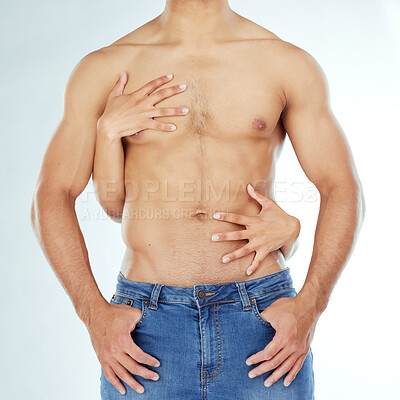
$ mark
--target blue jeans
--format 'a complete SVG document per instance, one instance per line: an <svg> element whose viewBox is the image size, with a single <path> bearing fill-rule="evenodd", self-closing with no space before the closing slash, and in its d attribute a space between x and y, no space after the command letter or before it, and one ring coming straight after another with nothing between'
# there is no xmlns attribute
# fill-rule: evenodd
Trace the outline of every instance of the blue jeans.
<svg viewBox="0 0 400 400"><path fill-rule="evenodd" d="M161 365L157 368L142 364L147 368L159 373L159 381L153 381L137 375L132 375L145 389L144 393L137 393L121 380L126 389L126 395L121 395L105 377L101 367L101 399L106 400L138 399L167 400L231 400L254 400L258 399L307 400L314 399L314 380L311 349L301 369L289 387L282 385L285 375L270 387L265 387L263 383L273 370L254 378L248 378L249 371L259 364L248 366L244 363L249 356L263 349L273 338L275 331L267 320L259 313L279 298L296 296L289 268L283 270L255 279L214 284L197 284L190 287L169 286L161 284L134 281L126 279L121 272L118 274L116 291L111 300L111 304L125 304L142 310L141 316L131 335L133 340L142 350L158 359Z"/></svg>

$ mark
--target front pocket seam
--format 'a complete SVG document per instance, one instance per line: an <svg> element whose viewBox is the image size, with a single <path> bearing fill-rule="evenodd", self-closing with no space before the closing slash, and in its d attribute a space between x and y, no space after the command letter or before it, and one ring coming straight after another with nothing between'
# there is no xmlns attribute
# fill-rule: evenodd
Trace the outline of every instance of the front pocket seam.
<svg viewBox="0 0 400 400"><path fill-rule="evenodd" d="M256 305L256 303L255 299L251 299L252 307L252 309L253 313L260 322L264 325L268 327L272 327L272 325L266 320L262 317Z"/></svg>
<svg viewBox="0 0 400 400"><path fill-rule="evenodd" d="M133 308L137 308L137 309L141 310L141 314L135 326L135 328L141 325L144 321L147 314L148 304L148 300L142 300L142 304L141 309L139 307L135 307L135 301L139 299L128 299L124 297L114 294L112 297L110 304L111 303L112 305L112 301L115 300L117 305L118 304L123 304Z"/></svg>
<svg viewBox="0 0 400 400"><path fill-rule="evenodd" d="M142 306L141 315L138 321L135 326L135 328L141 325L144 321L147 315L148 307L148 303L145 299L142 303Z"/></svg>
<svg viewBox="0 0 400 400"><path fill-rule="evenodd" d="M268 295L272 293L276 293L276 292L288 289L290 289L294 288L292 284L291 286L286 286L282 288L271 291L258 294L253 296L252 298L257 299L259 297L263 296L264 298L260 299L258 299L259 301L264 300L264 299Z"/></svg>

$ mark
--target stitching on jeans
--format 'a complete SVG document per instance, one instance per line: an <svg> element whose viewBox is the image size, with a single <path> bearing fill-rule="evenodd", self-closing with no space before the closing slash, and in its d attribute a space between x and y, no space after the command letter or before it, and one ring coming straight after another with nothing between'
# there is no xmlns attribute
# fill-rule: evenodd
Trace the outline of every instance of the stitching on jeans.
<svg viewBox="0 0 400 400"><path fill-rule="evenodd" d="M253 303L253 304L254 309L253 307L254 314L261 323L266 326L271 327L273 326L268 322L264 321L260 315L259 311L255 308L255 303Z"/></svg>
<svg viewBox="0 0 400 400"><path fill-rule="evenodd" d="M255 295L256 296L252 296L252 298L255 298L265 295L272 293L278 292L279 291L293 288L293 286L287 286L289 287L285 287L278 289L277 289L273 291L263 293ZM260 302L260 299L259 300Z"/></svg>
<svg viewBox="0 0 400 400"><path fill-rule="evenodd" d="M158 287L158 289L154 297L155 298L155 302L158 302L158 297L162 287L161 283Z"/></svg>
<svg viewBox="0 0 400 400"><path fill-rule="evenodd" d="M209 399L208 398L208 387L207 380L205 380L205 400Z"/></svg>
<svg viewBox="0 0 400 400"><path fill-rule="evenodd" d="M288 266L287 268L285 268L285 269L268 274L258 278L251 279L240 281L233 281L221 283L213 284L204 284L201 286L218 286L230 284L238 282L250 282L255 281L259 279L265 278L276 275L277 274L282 273L289 270Z"/></svg>
<svg viewBox="0 0 400 400"><path fill-rule="evenodd" d="M261 293L251 296L251 298L257 298L257 297L265 295L279 291L293 288L293 286L287 286L282 288L267 292ZM136 299L145 300L149 300L149 298L147 297L137 296L130 293L123 292L119 290L115 292L118 293L132 297ZM166 300L160 299L159 302L168 303L178 303L196 305L196 302L177 301L171 300ZM238 299L234 300L224 300L212 302L208 302L202 306L217 303L225 303L242 301L241 299Z"/></svg>
<svg viewBox="0 0 400 400"><path fill-rule="evenodd" d="M242 286L240 282L238 284L239 294L241 294L240 299L242 302L243 303L244 303L242 289L241 291L241 286ZM245 307L245 304L244 305Z"/></svg>
<svg viewBox="0 0 400 400"><path fill-rule="evenodd" d="M201 315L201 306L199 309L200 317L199 321L200 321L199 325L200 329L201 343L201 355L202 359L201 372L202 392L203 396L203 400L207 400L207 381L204 379L203 378L206 373L207 373L206 370L203 370L204 364L204 355L203 336L202 332Z"/></svg>
<svg viewBox="0 0 400 400"><path fill-rule="evenodd" d="M143 311L142 309L142 314L138 322L135 326L135 328L141 325L144 321L146 317L147 313L147 311L148 307L146 303L142 303Z"/></svg>
<svg viewBox="0 0 400 400"><path fill-rule="evenodd" d="M126 304L131 305L134 300L128 299L125 298L120 296L114 295L113 296L111 300L112 302L113 300L118 302L119 300L122 303Z"/></svg>
<svg viewBox="0 0 400 400"><path fill-rule="evenodd" d="M239 290L242 294L242 299L244 304L244 308L242 309L247 310L249 310L251 306L250 303L248 306L246 303L246 294L243 286L244 286L243 284L239 284Z"/></svg>
<svg viewBox="0 0 400 400"><path fill-rule="evenodd" d="M218 353L218 358L217 365L213 373L210 375L203 377L206 379L210 379L213 377L218 375L221 369L222 362L221 361L220 342L221 340L220 335L220 331L218 313L218 305L214 305L214 316L215 326L217 326L217 333Z"/></svg>
<svg viewBox="0 0 400 400"><path fill-rule="evenodd" d="M151 295L151 298L155 304L156 303L158 302L158 296L161 289L161 284L156 290L156 291L152 297ZM154 305L150 306L149 307L149 308L157 310L155 309L157 309L155 305L153 306Z"/></svg>
<svg viewBox="0 0 400 400"><path fill-rule="evenodd" d="M207 370L204 370L202 375L203 375L201 380L203 383L202 387L203 391L203 399L201 400L207 400L207 381L203 379L203 377L206 373L207 375Z"/></svg>
<svg viewBox="0 0 400 400"><path fill-rule="evenodd" d="M245 310L249 309L250 304L249 301L248 296L244 282L243 282L241 286L241 289L242 291L245 304L244 310L245 308Z"/></svg>

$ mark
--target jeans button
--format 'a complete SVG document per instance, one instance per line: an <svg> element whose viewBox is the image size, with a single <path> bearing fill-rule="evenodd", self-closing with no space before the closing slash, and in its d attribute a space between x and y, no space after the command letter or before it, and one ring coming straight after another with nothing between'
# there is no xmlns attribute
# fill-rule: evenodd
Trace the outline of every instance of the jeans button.
<svg viewBox="0 0 400 400"><path fill-rule="evenodd" d="M203 299L206 297L206 293L204 289L200 289L197 293L197 295L198 299L202 300Z"/></svg>

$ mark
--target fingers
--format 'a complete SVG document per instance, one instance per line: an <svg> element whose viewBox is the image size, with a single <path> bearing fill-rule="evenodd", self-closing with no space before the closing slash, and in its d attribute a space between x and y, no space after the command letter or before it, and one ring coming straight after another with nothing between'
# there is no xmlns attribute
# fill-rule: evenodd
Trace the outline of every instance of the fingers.
<svg viewBox="0 0 400 400"><path fill-rule="evenodd" d="M266 380L263 384L267 387L271 387L270 386L277 381L286 373L290 370L296 361L298 357L298 355L297 354L293 354L289 357L277 368L275 370Z"/></svg>
<svg viewBox="0 0 400 400"><path fill-rule="evenodd" d="M272 359L283 347L283 346L281 342L278 337L277 339L277 334L275 334L275 335L271 342L262 350L256 353L251 356L246 360L246 364L249 365Z"/></svg>
<svg viewBox="0 0 400 400"><path fill-rule="evenodd" d="M223 263L227 263L239 258L240 258L254 251L254 248L249 244L251 243L248 243L236 251L227 254L222 257L222 261Z"/></svg>
<svg viewBox="0 0 400 400"><path fill-rule="evenodd" d="M176 85L164 89L160 89L159 91L153 93L149 96L149 100L151 97L151 105L155 105L164 99L170 97L174 95L182 92L186 90L186 85L184 84L180 84L182 85Z"/></svg>
<svg viewBox="0 0 400 400"><path fill-rule="evenodd" d="M123 71L120 75L119 79L118 80L111 91L109 96L112 97L116 97L122 95L126 84L127 82L127 75L125 71Z"/></svg>
<svg viewBox="0 0 400 400"><path fill-rule="evenodd" d="M251 264L248 268L246 272L247 275L251 275L253 272L257 270L261 263L265 258L268 253L269 255L269 252L267 251L262 251L256 250L255 254L256 253L252 263Z"/></svg>
<svg viewBox="0 0 400 400"><path fill-rule="evenodd" d="M119 361L130 373L141 376L146 379L157 380L159 379L159 375L155 372L141 365L135 360L127 354L123 354L120 358Z"/></svg>
<svg viewBox="0 0 400 400"><path fill-rule="evenodd" d="M256 191L252 185L248 183L247 187L247 191L251 197L255 199L258 203L259 202L262 207L266 207L268 202L270 199Z"/></svg>
<svg viewBox="0 0 400 400"><path fill-rule="evenodd" d="M276 355L284 346L284 342L282 341L280 336L276 333L272 341L265 347L264 352L265 355L267 360L269 360L276 356Z"/></svg>
<svg viewBox="0 0 400 400"><path fill-rule="evenodd" d="M295 378L297 374L300 370L301 369L307 354L300 356L294 364L290 371L287 375L284 381L284 385L288 387Z"/></svg>
<svg viewBox="0 0 400 400"><path fill-rule="evenodd" d="M246 226L251 224L254 220L255 217L251 217L238 214L234 213L229 213L219 212L214 214L214 218L218 220L230 222L237 224Z"/></svg>
<svg viewBox="0 0 400 400"><path fill-rule="evenodd" d="M286 350L282 350L273 358L269 360L263 362L255 368L253 370L249 371L249 377L252 378L256 376L261 375L278 367L292 354L290 351Z"/></svg>
<svg viewBox="0 0 400 400"><path fill-rule="evenodd" d="M138 383L126 369L126 368L117 361L115 361L111 366L111 367L117 376L121 379L133 389L139 393L143 393L144 391L144 387Z"/></svg>
<svg viewBox="0 0 400 400"><path fill-rule="evenodd" d="M211 239L213 240L211 241L219 241L240 240L247 239L249 238L249 234L248 230L244 229L244 230L235 231L222 233L213 234Z"/></svg>
<svg viewBox="0 0 400 400"><path fill-rule="evenodd" d="M176 131L176 126L175 124L163 122L152 119L153 117L158 116L186 115L189 110L185 107L177 107L169 108L166 107L162 108L155 108L147 112L145 116L149 118L146 122L146 128L155 130L164 131Z"/></svg>
<svg viewBox="0 0 400 400"><path fill-rule="evenodd" d="M131 342L127 349L126 353L138 362L156 367L160 367L160 364L159 360L145 352L135 343L134 343L132 339Z"/></svg>
<svg viewBox="0 0 400 400"><path fill-rule="evenodd" d="M165 84L171 80L173 76L172 74L167 74L169 75L164 75L153 80L149 82L142 87L133 93L136 93L145 96L149 95L156 90L156 89Z"/></svg>
<svg viewBox="0 0 400 400"><path fill-rule="evenodd" d="M169 123L162 122L150 119L151 120L146 121L145 123L145 127L148 129L150 129L162 131L170 131L168 132L175 131L176 129L176 125Z"/></svg>
<svg viewBox="0 0 400 400"><path fill-rule="evenodd" d="M106 378L121 394L125 394L126 391L124 386L118 378L113 370L110 365L107 364L102 366L103 368L104 374Z"/></svg>
<svg viewBox="0 0 400 400"><path fill-rule="evenodd" d="M189 112L188 108L184 107L173 107L169 108L165 107L160 107L158 108L156 107L146 113L146 117L150 118L166 116L176 116L185 115Z"/></svg>

